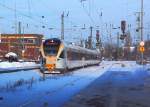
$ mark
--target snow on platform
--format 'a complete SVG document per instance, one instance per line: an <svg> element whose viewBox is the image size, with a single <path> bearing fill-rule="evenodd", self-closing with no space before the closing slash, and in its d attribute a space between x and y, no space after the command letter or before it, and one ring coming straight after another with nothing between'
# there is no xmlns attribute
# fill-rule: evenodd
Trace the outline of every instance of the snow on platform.
<svg viewBox="0 0 150 107"><path fill-rule="evenodd" d="M150 103L149 105L150 99L150 80L149 65L137 65L136 62L132 61L118 61L116 62L111 62L113 63L112 65L106 73L97 79L85 89L84 89L76 95L69 101L63 106L65 107L150 107Z"/></svg>
<svg viewBox="0 0 150 107"><path fill-rule="evenodd" d="M39 65L34 62L0 62L0 73L11 72L11 71L22 70L26 70L30 69L39 68Z"/></svg>

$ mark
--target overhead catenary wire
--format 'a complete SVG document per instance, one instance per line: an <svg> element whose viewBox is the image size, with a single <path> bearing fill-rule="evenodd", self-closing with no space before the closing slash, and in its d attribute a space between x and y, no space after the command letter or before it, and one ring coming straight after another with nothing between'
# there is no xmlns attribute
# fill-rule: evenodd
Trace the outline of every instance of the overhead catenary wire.
<svg viewBox="0 0 150 107"><path fill-rule="evenodd" d="M36 13L36 9L35 9L35 3L33 2L33 0L30 0L29 3L30 3L30 11L31 11L31 15L33 15L39 18L41 18L43 15L39 15ZM46 7L45 4L43 4L43 2L39 1L40 3L39 4L41 4L43 7ZM34 11L34 13L32 13L32 11ZM32 6L32 9L31 9L31 6ZM44 5L44 6L43 5Z"/></svg>
<svg viewBox="0 0 150 107"><path fill-rule="evenodd" d="M73 19L69 17L70 16L70 12L69 10L66 16L67 16L66 18L68 19L64 22L67 23L69 23L71 26L72 27L77 25L77 23L70 19ZM43 1L44 2L40 1L39 1L41 5L42 3L42 7L44 4L44 6L48 11L49 9L49 5ZM59 20L58 18L57 20Z"/></svg>
<svg viewBox="0 0 150 107"><path fill-rule="evenodd" d="M84 0L78 0L78 1L82 7L84 11L87 15L92 23L95 25L95 22L92 17L90 13L91 12L87 12L89 11L85 8L83 1L84 3ZM85 0L85 1L86 1L87 0Z"/></svg>
<svg viewBox="0 0 150 107"><path fill-rule="evenodd" d="M28 10L30 17L32 14L31 9L31 5L30 0L28 0Z"/></svg>
<svg viewBox="0 0 150 107"><path fill-rule="evenodd" d="M37 23L46 25L47 26L49 25L45 23L36 19L31 16L21 12L20 11L10 7L4 4L0 3L0 6L9 10L15 12L20 15L29 19Z"/></svg>

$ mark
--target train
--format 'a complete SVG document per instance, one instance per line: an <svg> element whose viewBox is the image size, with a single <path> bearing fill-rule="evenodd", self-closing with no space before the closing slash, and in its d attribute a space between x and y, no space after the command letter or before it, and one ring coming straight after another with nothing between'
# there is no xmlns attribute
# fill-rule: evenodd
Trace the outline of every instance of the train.
<svg viewBox="0 0 150 107"><path fill-rule="evenodd" d="M42 73L43 72L48 71L49 73L55 71L60 71L58 72L62 73L69 71L67 70L79 68L91 65L95 65L100 63L100 52L97 50L93 50L71 44L68 44L61 40L62 39L54 38L49 38L51 39L47 39L42 42L40 50L41 54L40 61L41 65L40 69Z"/></svg>

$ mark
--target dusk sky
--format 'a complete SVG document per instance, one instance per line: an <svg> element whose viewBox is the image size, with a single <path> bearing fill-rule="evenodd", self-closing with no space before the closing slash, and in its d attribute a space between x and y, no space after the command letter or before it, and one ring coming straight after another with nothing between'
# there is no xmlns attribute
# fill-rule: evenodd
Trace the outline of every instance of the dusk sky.
<svg viewBox="0 0 150 107"><path fill-rule="evenodd" d="M108 25L113 24L115 28L120 26L120 21L122 20L126 20L128 24L132 24L131 31L134 37L135 35L134 29L136 28L136 17L135 13L140 11L140 1L142 0L0 0L0 11L1 9L0 15L1 19L0 20L0 24L1 32L4 33L15 33L15 22L22 21L21 22L25 28L24 32L27 33L38 33L42 34L43 33L45 34L47 38L52 37L60 37L60 24L61 22L60 17L64 10L65 16L65 35L66 39L70 38L73 39L77 38L76 39L80 37L85 38L90 35L89 34L89 27L92 26L97 30L97 26L100 26L100 29L104 36L103 39L107 38L106 28L106 24ZM149 4L150 6L150 1L148 0L144 0L144 17L145 35L149 34L148 29L149 28L148 25L150 26L150 9ZM113 29L112 34L116 34L116 33L121 30L114 30ZM84 30L79 29L84 26L84 25L85 24L86 29ZM15 20L15 6L16 8L16 21ZM54 28L52 30L48 29L50 28ZM43 29L42 26L46 26ZM102 25L103 27L102 29L101 27ZM95 35L95 31L93 34ZM41 17L44 16L44 18Z"/></svg>

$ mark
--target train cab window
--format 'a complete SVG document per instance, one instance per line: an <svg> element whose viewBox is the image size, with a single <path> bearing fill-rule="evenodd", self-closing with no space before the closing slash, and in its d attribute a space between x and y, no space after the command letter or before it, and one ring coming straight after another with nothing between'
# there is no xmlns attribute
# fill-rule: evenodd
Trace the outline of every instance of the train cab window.
<svg viewBox="0 0 150 107"><path fill-rule="evenodd" d="M56 56L59 48L59 46L44 46L44 50L46 57L47 55Z"/></svg>
<svg viewBox="0 0 150 107"><path fill-rule="evenodd" d="M62 51L60 55L60 58L64 58L64 51Z"/></svg>
<svg viewBox="0 0 150 107"><path fill-rule="evenodd" d="M55 40L51 39L53 40L48 40L44 42L43 46L45 55L48 56L56 56L58 52L60 45L60 41L56 40Z"/></svg>

